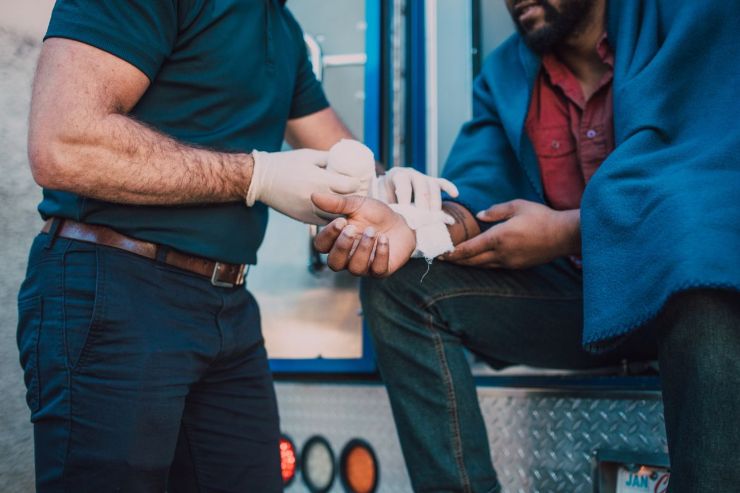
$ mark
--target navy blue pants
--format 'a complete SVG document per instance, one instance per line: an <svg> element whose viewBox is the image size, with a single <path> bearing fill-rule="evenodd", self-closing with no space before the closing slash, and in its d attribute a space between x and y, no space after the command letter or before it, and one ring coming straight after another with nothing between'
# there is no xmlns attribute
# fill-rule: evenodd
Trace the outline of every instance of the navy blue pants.
<svg viewBox="0 0 740 493"><path fill-rule="evenodd" d="M40 234L32 245L26 279L20 289L18 340L34 431L37 487L38 493L59 492L245 492L265 493L282 491L279 463L279 428L276 400L260 329L259 311L253 296L243 288L217 288L208 279L120 250Z"/></svg>

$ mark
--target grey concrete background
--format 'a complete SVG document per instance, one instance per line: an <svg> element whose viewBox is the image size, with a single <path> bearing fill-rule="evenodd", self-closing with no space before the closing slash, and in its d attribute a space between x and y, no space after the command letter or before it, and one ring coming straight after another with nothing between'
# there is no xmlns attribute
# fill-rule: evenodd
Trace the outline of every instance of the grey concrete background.
<svg viewBox="0 0 740 493"><path fill-rule="evenodd" d="M42 193L31 177L26 154L26 133L31 81L40 45L38 36L0 26L0 262L0 493L23 493L33 491L33 450L29 411L25 403L25 391L15 338L17 316L16 301L17 292L24 273L28 246L42 223L35 209Z"/></svg>

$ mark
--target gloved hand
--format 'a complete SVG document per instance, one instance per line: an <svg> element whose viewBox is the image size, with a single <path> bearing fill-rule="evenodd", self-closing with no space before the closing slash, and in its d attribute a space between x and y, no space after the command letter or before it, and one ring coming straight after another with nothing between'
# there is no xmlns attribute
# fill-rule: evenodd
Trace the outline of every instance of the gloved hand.
<svg viewBox="0 0 740 493"><path fill-rule="evenodd" d="M413 195L413 204L422 209L432 211L440 211L442 206L441 191L447 192L450 196L457 197L459 193L457 188L451 181L426 175L412 168L404 167L394 167L384 175L377 177L373 184L370 196L389 204L397 203L403 205L410 204Z"/></svg>
<svg viewBox="0 0 740 493"><path fill-rule="evenodd" d="M299 221L306 223L323 225L333 218L317 208L311 201L311 194L318 192L332 192L345 195L355 193L360 187L360 181L356 178L326 170L328 152L306 149L290 151L269 153L255 150L252 154L254 165L251 181L246 197L246 204L251 207L256 201L260 201L280 212Z"/></svg>

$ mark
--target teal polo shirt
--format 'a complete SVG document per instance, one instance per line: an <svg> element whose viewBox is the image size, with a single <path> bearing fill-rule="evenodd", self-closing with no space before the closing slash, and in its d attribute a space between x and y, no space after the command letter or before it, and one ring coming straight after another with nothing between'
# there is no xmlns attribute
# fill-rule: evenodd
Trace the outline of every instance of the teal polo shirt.
<svg viewBox="0 0 740 493"><path fill-rule="evenodd" d="M55 37L73 39L101 49L134 65L150 78L151 85L131 113L132 117L182 142L226 152L277 151L281 148L287 120L307 115L328 107L328 102L312 71L300 26L281 0L57 0L45 39ZM180 206L138 206L112 203L46 188L39 209L42 217L60 216L88 223L105 225L133 237L170 246L179 250L216 260L234 263L256 263L256 252L262 241L267 222L267 207L260 203L250 208L242 202Z"/></svg>

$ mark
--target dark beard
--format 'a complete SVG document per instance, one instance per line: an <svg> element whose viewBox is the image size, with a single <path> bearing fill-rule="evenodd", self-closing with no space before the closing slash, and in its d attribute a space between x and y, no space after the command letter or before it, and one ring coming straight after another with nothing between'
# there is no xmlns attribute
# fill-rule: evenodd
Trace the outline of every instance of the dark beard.
<svg viewBox="0 0 740 493"><path fill-rule="evenodd" d="M568 37L580 33L586 26L591 18L594 5L593 0L563 0L560 12L551 5L548 0L534 0L544 9L546 26L529 33L518 21L512 13L517 30L528 47L538 54L544 54L550 52Z"/></svg>

